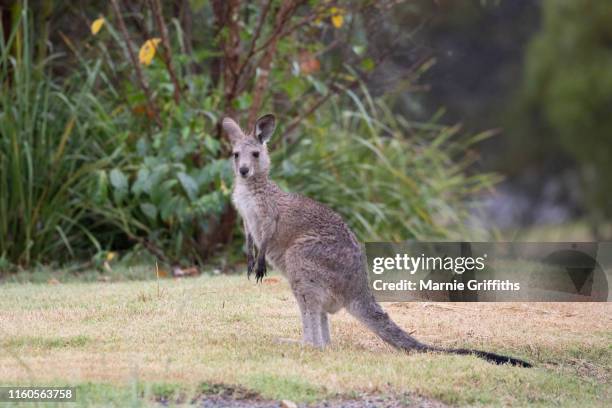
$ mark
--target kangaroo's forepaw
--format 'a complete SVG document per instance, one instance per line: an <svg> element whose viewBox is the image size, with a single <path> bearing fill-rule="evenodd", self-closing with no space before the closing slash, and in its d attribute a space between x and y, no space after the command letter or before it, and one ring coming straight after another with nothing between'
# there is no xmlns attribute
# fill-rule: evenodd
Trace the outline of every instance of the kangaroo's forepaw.
<svg viewBox="0 0 612 408"><path fill-rule="evenodd" d="M265 259L263 258L257 260L256 273L256 282L261 282L266 274L267 273L267 269L265 261Z"/></svg>
<svg viewBox="0 0 612 408"><path fill-rule="evenodd" d="M250 278L250 276L253 272L255 268L255 261L254 257L250 256L248 257L247 258L247 278L251 279Z"/></svg>

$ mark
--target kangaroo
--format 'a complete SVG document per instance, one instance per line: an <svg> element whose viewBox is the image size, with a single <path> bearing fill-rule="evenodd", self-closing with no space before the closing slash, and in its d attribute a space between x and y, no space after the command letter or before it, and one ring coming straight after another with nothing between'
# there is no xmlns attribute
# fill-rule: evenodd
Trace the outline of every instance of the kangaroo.
<svg viewBox="0 0 612 408"><path fill-rule="evenodd" d="M266 260L286 277L300 309L303 329L303 343L321 348L331 343L328 316L344 308L382 339L397 349L424 352L429 351L478 356L494 363L530 367L529 363L515 358L477 350L463 349L448 349L427 345L418 341L396 325L376 301L369 287L362 248L354 234L338 214L323 204L298 194L285 192L269 179L270 159L266 145L275 130L276 122L274 115L268 114L259 118L250 132L244 132L232 118L223 118L222 125L231 142L234 177L232 200L243 221L247 254L247 278L255 271L256 281L260 282L266 274ZM254 246L258 256L254 256Z"/></svg>

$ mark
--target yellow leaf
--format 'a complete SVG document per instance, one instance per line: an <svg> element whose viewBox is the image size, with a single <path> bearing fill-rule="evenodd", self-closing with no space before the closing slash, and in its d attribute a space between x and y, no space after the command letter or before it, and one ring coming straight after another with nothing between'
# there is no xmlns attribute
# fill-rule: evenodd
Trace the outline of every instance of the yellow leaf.
<svg viewBox="0 0 612 408"><path fill-rule="evenodd" d="M116 253L114 252L108 252L106 257L106 261L110 262L111 261L116 257Z"/></svg>
<svg viewBox="0 0 612 408"><path fill-rule="evenodd" d="M154 38L146 41L141 47L139 53L139 60L141 64L145 65L149 65L152 61L155 55L157 46L161 40L158 38Z"/></svg>
<svg viewBox="0 0 612 408"><path fill-rule="evenodd" d="M221 190L223 194L227 195L230 191L222 179L221 184Z"/></svg>
<svg viewBox="0 0 612 408"><path fill-rule="evenodd" d="M92 35L96 35L100 30L103 26L105 22L105 18L101 17L92 22L91 27L91 31Z"/></svg>
<svg viewBox="0 0 612 408"><path fill-rule="evenodd" d="M344 22L344 18L343 15L342 10L339 9L335 7L331 7L331 19L332 23L335 28L341 28Z"/></svg>

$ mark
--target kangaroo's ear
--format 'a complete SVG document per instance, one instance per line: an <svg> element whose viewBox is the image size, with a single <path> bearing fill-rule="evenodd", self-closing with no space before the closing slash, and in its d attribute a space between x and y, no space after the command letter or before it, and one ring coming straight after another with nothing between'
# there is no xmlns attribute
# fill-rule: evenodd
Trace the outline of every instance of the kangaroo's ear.
<svg viewBox="0 0 612 408"><path fill-rule="evenodd" d="M274 115L270 114L266 114L258 119L256 122L254 132L255 137L259 142L263 144L269 141L275 129L276 125L276 120Z"/></svg>
<svg viewBox="0 0 612 408"><path fill-rule="evenodd" d="M228 135L231 143L233 144L243 137L243 133L238 124L231 118L225 117L222 122L223 128Z"/></svg>

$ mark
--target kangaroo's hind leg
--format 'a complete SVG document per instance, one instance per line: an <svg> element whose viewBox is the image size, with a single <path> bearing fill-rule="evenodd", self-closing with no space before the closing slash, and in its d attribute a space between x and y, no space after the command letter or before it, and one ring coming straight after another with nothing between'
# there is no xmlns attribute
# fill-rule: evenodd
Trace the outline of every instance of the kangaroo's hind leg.
<svg viewBox="0 0 612 408"><path fill-rule="evenodd" d="M285 258L293 261L286 263L285 274L290 284L291 289L300 309L303 329L303 343L318 347L323 347L329 343L330 339L326 307L329 303L329 290L325 287L326 277L330 274L321 265L318 258L313 260L313 250L312 245L303 242L287 250Z"/></svg>
<svg viewBox="0 0 612 408"><path fill-rule="evenodd" d="M322 320L321 316L323 312L321 306L314 299L310 299L305 294L296 297L300 309L303 329L303 343L317 347L324 347Z"/></svg>
<svg viewBox="0 0 612 408"><path fill-rule="evenodd" d="M292 291L300 309L303 329L303 343L318 347L323 347L329 343L329 330L326 313L323 307L325 297L325 293L317 284L315 279L312 279L312 269L306 267L306 265L296 265L291 272L288 274Z"/></svg>

